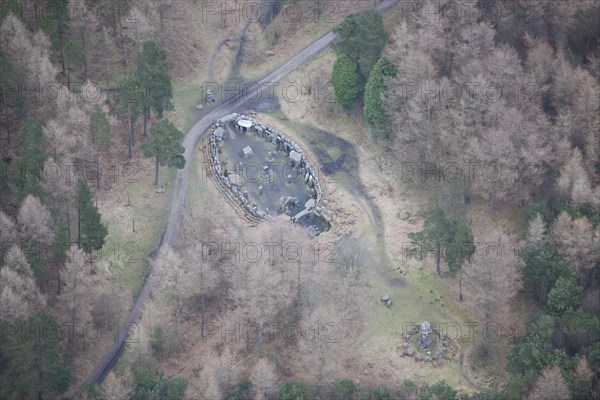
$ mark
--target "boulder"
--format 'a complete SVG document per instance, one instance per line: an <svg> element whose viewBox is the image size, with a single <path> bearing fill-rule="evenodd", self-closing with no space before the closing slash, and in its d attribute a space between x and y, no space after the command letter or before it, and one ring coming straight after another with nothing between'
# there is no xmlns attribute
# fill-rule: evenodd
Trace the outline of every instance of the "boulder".
<svg viewBox="0 0 600 400"><path fill-rule="evenodd" d="M410 347L406 349L404 353L406 356L411 357L414 355L414 350Z"/></svg>
<svg viewBox="0 0 600 400"><path fill-rule="evenodd" d="M411 216L411 214L407 211L403 210L398 212L398 217L399 219L405 221L403 220L408 220Z"/></svg>
<svg viewBox="0 0 600 400"><path fill-rule="evenodd" d="M390 300L390 296L386 294L385 294L381 297L381 301L384 302L388 302L386 301Z"/></svg>
<svg viewBox="0 0 600 400"><path fill-rule="evenodd" d="M388 308L392 306L392 302L391 298L386 302L385 303L386 307L388 307Z"/></svg>
<svg viewBox="0 0 600 400"><path fill-rule="evenodd" d="M272 50L266 50L265 53L266 56L271 56L275 55L275 52Z"/></svg>

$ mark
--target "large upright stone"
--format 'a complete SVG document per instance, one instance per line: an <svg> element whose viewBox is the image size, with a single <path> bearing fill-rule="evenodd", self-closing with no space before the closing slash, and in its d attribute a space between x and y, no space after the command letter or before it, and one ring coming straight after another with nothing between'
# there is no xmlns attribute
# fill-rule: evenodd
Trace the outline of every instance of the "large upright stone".
<svg viewBox="0 0 600 400"><path fill-rule="evenodd" d="M420 333L419 346L423 348L427 348L431 347L432 342L431 338L432 330L431 325L426 321L421 322L419 329Z"/></svg>
<svg viewBox="0 0 600 400"><path fill-rule="evenodd" d="M293 162L295 166L299 166L301 162L302 157L300 153L299 153L294 150L292 150L289 155L290 160Z"/></svg>
<svg viewBox="0 0 600 400"><path fill-rule="evenodd" d="M214 134L216 140L219 141L223 140L224 134L225 134L225 130L221 127L219 127L215 129Z"/></svg>

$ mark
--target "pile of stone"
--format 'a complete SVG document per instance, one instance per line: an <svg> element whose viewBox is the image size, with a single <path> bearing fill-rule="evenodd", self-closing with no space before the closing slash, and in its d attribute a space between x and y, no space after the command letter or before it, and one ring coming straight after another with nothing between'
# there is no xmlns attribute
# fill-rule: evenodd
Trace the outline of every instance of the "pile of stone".
<svg viewBox="0 0 600 400"><path fill-rule="evenodd" d="M380 301L381 300L384 304L388 308L392 306L392 300L389 295L385 294L381 297Z"/></svg>
<svg viewBox="0 0 600 400"><path fill-rule="evenodd" d="M409 342L412 336L418 333L419 337L416 345L421 352L425 353L425 356L418 355L414 358L417 361L431 362L435 360L439 360L443 358L448 348L448 342L445 336L441 335L434 329L432 327L430 323L426 321L422 321L411 328L406 336L406 340L403 344L404 348L404 355L412 357L414 354L414 350L409 346ZM437 333L441 340L442 349L439 349L436 345L435 347L432 338L433 333Z"/></svg>

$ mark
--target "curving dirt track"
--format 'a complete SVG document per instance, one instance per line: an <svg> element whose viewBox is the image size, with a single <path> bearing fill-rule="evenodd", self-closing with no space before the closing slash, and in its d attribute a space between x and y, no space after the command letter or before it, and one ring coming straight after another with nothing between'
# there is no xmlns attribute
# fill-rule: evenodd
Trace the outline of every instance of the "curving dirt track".
<svg viewBox="0 0 600 400"><path fill-rule="evenodd" d="M207 130L218 118L243 108L248 99L256 98L261 92L279 81L307 61L325 49L337 38L336 34L330 31L298 53L258 82L245 91L243 96L238 95L219 105L209 113L196 122L186 134L182 143L185 149L184 156L187 161L183 169L177 170L174 183L173 196L169 215L158 252L162 251L166 245L173 245L177 238L177 231L183 216L183 208L188 189L190 168L194 150L198 141ZM101 383L120 355L124 344L130 336L134 341L138 321L142 313L144 304L147 299L160 280L160 275L154 272L153 267L147 276L142 289L129 313L123 329L119 332L119 336L105 353L83 384L97 384ZM378 6L378 11L384 11L396 5L398 0L379 1ZM77 398L80 393L79 389L72 398Z"/></svg>

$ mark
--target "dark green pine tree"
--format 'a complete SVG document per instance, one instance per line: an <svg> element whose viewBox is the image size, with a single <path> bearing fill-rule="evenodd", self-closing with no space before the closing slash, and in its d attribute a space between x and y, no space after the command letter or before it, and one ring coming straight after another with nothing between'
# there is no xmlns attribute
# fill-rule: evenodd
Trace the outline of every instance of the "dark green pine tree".
<svg viewBox="0 0 600 400"><path fill-rule="evenodd" d="M446 243L445 260L452 275L456 274L461 268L465 261L470 260L475 252L474 238L469 228L457 219L451 218L447 221L449 221L450 230L448 239Z"/></svg>
<svg viewBox="0 0 600 400"><path fill-rule="evenodd" d="M378 11L369 10L360 15L350 15L337 27L333 30L342 38L332 46L334 50L338 55L344 54L357 63L360 74L361 74L363 83L366 82L373 67L378 60L387 42L388 38L384 28L382 15Z"/></svg>
<svg viewBox="0 0 600 400"><path fill-rule="evenodd" d="M341 54L336 60L333 66L331 77L331 81L337 101L345 108L350 108L355 105L362 92L361 79L356 62L344 54Z"/></svg>
<svg viewBox="0 0 600 400"><path fill-rule="evenodd" d="M44 7L44 12L42 17L37 19L36 27L41 29L47 34L51 41L53 50L57 51L60 57L60 61L63 75L66 73L64 51L65 39L65 35L68 28L69 20L69 7L68 0L46 0Z"/></svg>
<svg viewBox="0 0 600 400"><path fill-rule="evenodd" d="M451 274L456 273L465 261L471 258L475 251L475 246L473 241L473 237L468 227L455 218L447 218L443 210L437 205L425 220L423 230L418 232L410 233L408 235L412 242L413 248L408 251L408 254L413 256L418 255L422 256L431 249L434 252L436 261L436 273L441 276L441 269L440 265L442 258L447 262Z"/></svg>
<svg viewBox="0 0 600 400"><path fill-rule="evenodd" d="M84 209L91 201L93 197L93 193L90 191L86 181L79 179L77 183L77 187L76 192L77 196L78 218L78 228L77 243L80 248L81 246L81 228L82 214Z"/></svg>
<svg viewBox="0 0 600 400"><path fill-rule="evenodd" d="M0 376L0 399L21 399L58 397L68 389L72 379L71 370L62 353L59 340L54 334L59 328L53 317L43 312L39 311L29 318L28 325L23 326L29 334L24 336L19 334L7 334L0 345L0 364L3 372Z"/></svg>
<svg viewBox="0 0 600 400"><path fill-rule="evenodd" d="M61 291L61 280L60 271L67 259L68 252L70 247L70 242L69 238L68 231L66 224L63 220L60 220L56 226L56 231L54 247L54 257L53 262L55 263L57 282L57 295L60 295Z"/></svg>
<svg viewBox="0 0 600 400"><path fill-rule="evenodd" d="M172 101L173 93L170 73L171 67L166 60L166 53L153 41L148 41L143 44L143 50L138 63L137 70L137 74L143 96L143 101L142 101L144 118L143 131L143 135L147 136L147 122L152 108L160 118L165 110L173 110L174 108Z"/></svg>
<svg viewBox="0 0 600 400"><path fill-rule="evenodd" d="M109 121L105 112L96 104L91 115L91 126L94 138L98 145L100 147L105 149L110 147L112 144L112 132Z"/></svg>
<svg viewBox="0 0 600 400"><path fill-rule="evenodd" d="M374 67L370 74L365 87L363 112L366 120L374 136L380 138L389 138L390 120L389 116L384 107L382 97L386 90L385 81L384 77L395 77L397 74L397 68L387 57L381 57Z"/></svg>
<svg viewBox="0 0 600 400"><path fill-rule="evenodd" d="M132 158L132 148L135 142L134 128L138 118L143 109L143 93L141 89L137 73L130 73L119 82L119 93L116 110L120 116L128 115L129 122L128 154L130 159Z"/></svg>
<svg viewBox="0 0 600 400"><path fill-rule="evenodd" d="M183 137L183 133L176 128L169 120L164 119L150 129L152 139L141 146L144 153L145 157L155 157L155 180L154 185L158 185L159 169L159 165L164 166L166 165L180 169L184 168L186 160L183 155L185 149L181 144Z"/></svg>
<svg viewBox="0 0 600 400"><path fill-rule="evenodd" d="M34 348L39 386L38 387L38 398L42 399L44 393L61 394L67 390L70 384L72 378L70 369L62 356L60 344L58 338L54 338L51 334L47 334L34 341ZM40 311L39 311L30 318L29 325L41 328L39 332L52 332L54 327L58 331L58 325L52 316Z"/></svg>
<svg viewBox="0 0 600 400"><path fill-rule="evenodd" d="M8 189L18 196L19 202L28 195L32 194L37 197L43 197L43 191L40 185L40 175L48 155L45 150L45 146L46 142L40 122L35 117L24 121L23 125L21 155L13 164L13 173L7 178Z"/></svg>
<svg viewBox="0 0 600 400"><path fill-rule="evenodd" d="M77 191L79 215L79 231L78 240L79 246L90 256L90 266L93 267L93 259L92 252L100 250L104 245L108 231L101 221L101 215L92 201L93 195L89 189L86 181L79 179L77 186Z"/></svg>

